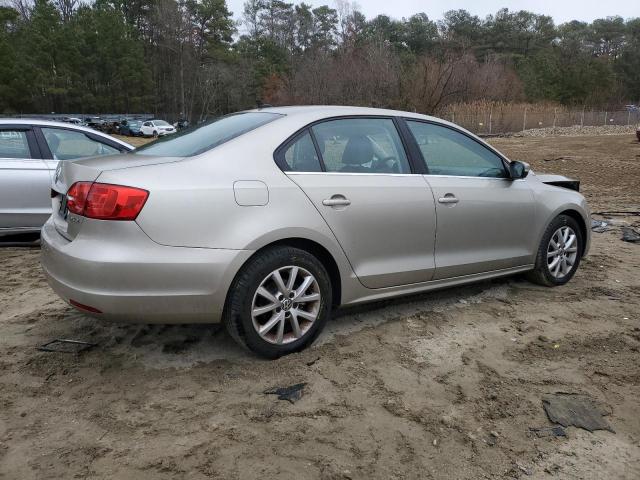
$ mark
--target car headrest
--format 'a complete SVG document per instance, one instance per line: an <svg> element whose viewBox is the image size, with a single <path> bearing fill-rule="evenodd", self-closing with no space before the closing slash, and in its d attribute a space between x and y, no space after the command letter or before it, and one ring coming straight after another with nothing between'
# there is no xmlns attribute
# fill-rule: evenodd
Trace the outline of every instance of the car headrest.
<svg viewBox="0 0 640 480"><path fill-rule="evenodd" d="M362 165L372 161L374 153L373 147L369 138L363 135L358 135L350 138L344 150L342 157L342 163L346 165Z"/></svg>

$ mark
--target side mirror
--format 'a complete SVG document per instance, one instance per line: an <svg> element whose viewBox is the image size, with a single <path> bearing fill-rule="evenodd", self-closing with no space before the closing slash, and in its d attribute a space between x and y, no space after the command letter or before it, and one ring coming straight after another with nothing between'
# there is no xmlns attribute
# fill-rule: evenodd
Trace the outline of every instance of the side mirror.
<svg viewBox="0 0 640 480"><path fill-rule="evenodd" d="M520 161L512 161L509 165L509 172L512 179L521 179L526 178L530 171L530 166L528 163Z"/></svg>

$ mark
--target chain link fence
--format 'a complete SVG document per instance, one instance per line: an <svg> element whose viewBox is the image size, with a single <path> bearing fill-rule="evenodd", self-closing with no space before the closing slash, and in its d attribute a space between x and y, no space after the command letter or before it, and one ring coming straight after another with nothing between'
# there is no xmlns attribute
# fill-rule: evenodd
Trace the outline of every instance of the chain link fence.
<svg viewBox="0 0 640 480"><path fill-rule="evenodd" d="M475 114L457 114L453 112L445 114L442 118L451 121L476 134L483 135L495 135L520 132L528 129L570 127L601 126L632 126L640 124L640 110L598 111L554 111L538 112L525 110L518 112L511 111L503 112L488 111Z"/></svg>

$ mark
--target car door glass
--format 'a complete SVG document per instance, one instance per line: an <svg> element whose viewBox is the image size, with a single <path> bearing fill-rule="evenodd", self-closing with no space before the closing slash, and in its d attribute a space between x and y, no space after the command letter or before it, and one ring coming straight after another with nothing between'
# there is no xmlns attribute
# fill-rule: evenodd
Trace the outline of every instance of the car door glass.
<svg viewBox="0 0 640 480"><path fill-rule="evenodd" d="M502 159L487 148L465 135L451 128L423 122L406 121L419 147L430 174L441 175L505 178L507 174Z"/></svg>
<svg viewBox="0 0 640 480"><path fill-rule="evenodd" d="M287 170L295 172L318 172L322 171L319 159L311 137L310 133L307 131L287 148L284 154L284 159L287 165Z"/></svg>
<svg viewBox="0 0 640 480"><path fill-rule="evenodd" d="M45 138L55 160L69 160L86 157L109 155L120 153L118 149L90 138L82 132L52 128L41 128L42 132Z"/></svg>
<svg viewBox="0 0 640 480"><path fill-rule="evenodd" d="M28 143L26 131L8 130L2 130L0 133L0 158L15 158L28 159L32 158Z"/></svg>
<svg viewBox="0 0 640 480"><path fill-rule="evenodd" d="M359 173L410 173L410 167L399 135L394 124L393 120L380 118L352 118L334 120L323 122L312 127L313 132L317 140L327 172Z"/></svg>

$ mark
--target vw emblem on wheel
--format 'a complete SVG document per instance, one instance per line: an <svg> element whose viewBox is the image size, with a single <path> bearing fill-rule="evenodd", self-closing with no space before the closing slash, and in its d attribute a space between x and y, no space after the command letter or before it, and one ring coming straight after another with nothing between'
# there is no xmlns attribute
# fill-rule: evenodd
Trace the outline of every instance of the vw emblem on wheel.
<svg viewBox="0 0 640 480"><path fill-rule="evenodd" d="M292 300L287 298L288 299L284 299L282 303L282 307L284 311L288 311L291 309L292 305Z"/></svg>

